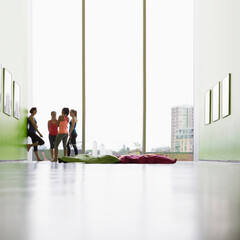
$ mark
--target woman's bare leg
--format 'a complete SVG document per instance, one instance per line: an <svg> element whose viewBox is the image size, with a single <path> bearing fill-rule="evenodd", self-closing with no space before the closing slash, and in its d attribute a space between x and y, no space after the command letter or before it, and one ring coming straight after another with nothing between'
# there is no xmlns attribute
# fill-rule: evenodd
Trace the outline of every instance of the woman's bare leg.
<svg viewBox="0 0 240 240"><path fill-rule="evenodd" d="M52 160L54 159L54 154L53 149L50 149Z"/></svg>
<svg viewBox="0 0 240 240"><path fill-rule="evenodd" d="M34 151L35 155L37 159L37 161L44 161L42 160L41 160L38 154L38 151Z"/></svg>
<svg viewBox="0 0 240 240"><path fill-rule="evenodd" d="M67 156L67 149L64 149L64 156Z"/></svg>
<svg viewBox="0 0 240 240"><path fill-rule="evenodd" d="M59 150L55 149L55 156L54 161L57 162L58 155L58 151Z"/></svg>
<svg viewBox="0 0 240 240"><path fill-rule="evenodd" d="M33 144L27 144L27 150L29 151L31 147L37 146L38 144L38 142L37 142Z"/></svg>

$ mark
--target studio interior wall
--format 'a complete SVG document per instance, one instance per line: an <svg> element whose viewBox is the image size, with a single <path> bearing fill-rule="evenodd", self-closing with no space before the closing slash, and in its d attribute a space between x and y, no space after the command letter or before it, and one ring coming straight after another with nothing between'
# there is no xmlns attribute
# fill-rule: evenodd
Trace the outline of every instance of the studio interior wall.
<svg viewBox="0 0 240 240"><path fill-rule="evenodd" d="M240 27L239 29L240 16L239 12L240 6L240 1L236 0L195 0L194 12L195 12L194 18L195 38L194 43L195 65L194 69L195 87L198 97L197 101L195 107L199 109L199 160L240 160L240 97L240 43ZM204 95L207 90L212 89L213 85L221 80L231 72L231 115L225 118L219 117L221 119L208 125L204 125Z"/></svg>
<svg viewBox="0 0 240 240"><path fill-rule="evenodd" d="M12 116L9 116L3 113L3 106L0 107L0 160L19 160L27 158L26 143L26 125L28 93L27 88L28 67L27 58L27 0L0 0L0 64L12 74L12 80L17 82L21 86L20 99L20 119L18 120ZM1 88L3 87L1 81Z"/></svg>

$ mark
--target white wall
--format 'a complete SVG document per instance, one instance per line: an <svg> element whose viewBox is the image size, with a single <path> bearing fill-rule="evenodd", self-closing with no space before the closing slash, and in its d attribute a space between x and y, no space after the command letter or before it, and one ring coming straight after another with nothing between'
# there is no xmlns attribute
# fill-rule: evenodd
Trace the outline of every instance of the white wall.
<svg viewBox="0 0 240 240"><path fill-rule="evenodd" d="M239 146L240 140L240 63L240 16L239 12L240 8L240 0L195 0L194 11L194 56L195 106L196 132L199 125L199 158L205 160L240 160L240 150ZM204 124L204 94L208 89L212 89L213 85L222 80L228 73L232 73L232 114L228 117L217 121L206 126ZM196 139L196 145L198 140Z"/></svg>
<svg viewBox="0 0 240 240"><path fill-rule="evenodd" d="M12 73L14 78L24 81L27 77L27 0L0 0L0 63L5 67ZM26 104L26 99L22 99L24 100L24 104Z"/></svg>

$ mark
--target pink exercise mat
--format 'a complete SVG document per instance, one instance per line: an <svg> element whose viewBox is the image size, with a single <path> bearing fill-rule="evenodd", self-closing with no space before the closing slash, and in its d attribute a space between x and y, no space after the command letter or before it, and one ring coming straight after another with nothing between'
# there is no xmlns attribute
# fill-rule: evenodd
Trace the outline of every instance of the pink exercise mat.
<svg viewBox="0 0 240 240"><path fill-rule="evenodd" d="M120 161L122 161L119 163L124 163L147 164L172 164L176 163L177 159L173 160L167 157L167 156L155 154L150 154L152 155L127 155L119 156Z"/></svg>

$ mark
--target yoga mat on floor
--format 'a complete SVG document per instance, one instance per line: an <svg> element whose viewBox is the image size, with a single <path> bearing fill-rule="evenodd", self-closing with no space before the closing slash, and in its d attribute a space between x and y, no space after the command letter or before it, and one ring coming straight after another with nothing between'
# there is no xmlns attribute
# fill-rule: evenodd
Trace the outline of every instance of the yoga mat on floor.
<svg viewBox="0 0 240 240"><path fill-rule="evenodd" d="M147 154L145 155L124 155L119 157L121 163L125 164L129 163L140 164L172 164L176 163L177 159L175 159L173 160L168 157L164 155L156 154Z"/></svg>
<svg viewBox="0 0 240 240"><path fill-rule="evenodd" d="M72 162L79 162L91 164L105 164L118 163L121 161L116 157L111 155L107 155L96 157L94 157L90 155L83 154L79 154L74 157L61 157L59 160L59 162L69 163Z"/></svg>

